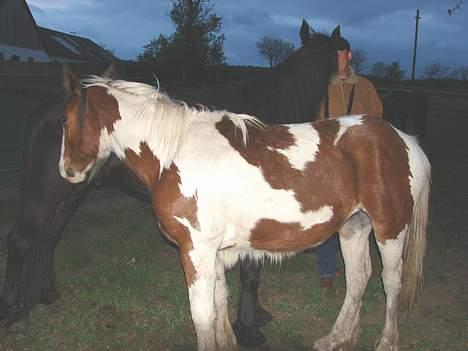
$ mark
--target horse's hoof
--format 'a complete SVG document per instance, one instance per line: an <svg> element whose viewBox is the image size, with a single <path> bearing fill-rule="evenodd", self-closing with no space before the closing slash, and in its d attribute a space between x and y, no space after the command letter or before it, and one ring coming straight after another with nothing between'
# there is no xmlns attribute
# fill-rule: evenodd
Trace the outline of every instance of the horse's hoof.
<svg viewBox="0 0 468 351"><path fill-rule="evenodd" d="M0 321L6 320L7 319L9 314L8 311L8 307L5 302L1 299L0 300Z"/></svg>
<svg viewBox="0 0 468 351"><path fill-rule="evenodd" d="M233 330L237 340L238 344L249 347L253 347L262 345L266 341L266 337L264 335L257 327L248 327L243 325L238 321L236 321L233 326Z"/></svg>
<svg viewBox="0 0 468 351"><path fill-rule="evenodd" d="M20 316L15 316L14 320L13 318L8 319L5 325L6 329L10 332L14 332L15 333L20 332L25 330L27 326L29 321L28 322L27 314Z"/></svg>
<svg viewBox="0 0 468 351"><path fill-rule="evenodd" d="M42 293L40 300L40 303L45 305L48 306L56 302L61 296L61 295L57 289L53 288L50 289Z"/></svg>
<svg viewBox="0 0 468 351"><path fill-rule="evenodd" d="M28 320L29 313L25 311L17 305L16 305L8 307L7 316L5 326L9 331L15 331L24 329L26 321Z"/></svg>
<svg viewBox="0 0 468 351"><path fill-rule="evenodd" d="M391 338L383 337L374 344L375 350L378 351L398 351L399 347L398 336Z"/></svg>
<svg viewBox="0 0 468 351"><path fill-rule="evenodd" d="M272 314L260 306L258 306L256 310L256 318L255 322L257 327L260 327L265 325L269 322L273 320L273 318Z"/></svg>
<svg viewBox="0 0 468 351"><path fill-rule="evenodd" d="M321 351L332 350L332 346L328 337L323 337L315 342L313 346L313 350L317 351Z"/></svg>

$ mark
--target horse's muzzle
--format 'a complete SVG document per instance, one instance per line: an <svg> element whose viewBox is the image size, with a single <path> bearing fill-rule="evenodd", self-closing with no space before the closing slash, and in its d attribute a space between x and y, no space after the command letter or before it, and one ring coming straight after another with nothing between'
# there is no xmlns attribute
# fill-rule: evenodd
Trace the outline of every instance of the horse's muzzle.
<svg viewBox="0 0 468 351"><path fill-rule="evenodd" d="M75 177L76 174L75 171L71 168L70 167L66 169L66 175L71 178Z"/></svg>

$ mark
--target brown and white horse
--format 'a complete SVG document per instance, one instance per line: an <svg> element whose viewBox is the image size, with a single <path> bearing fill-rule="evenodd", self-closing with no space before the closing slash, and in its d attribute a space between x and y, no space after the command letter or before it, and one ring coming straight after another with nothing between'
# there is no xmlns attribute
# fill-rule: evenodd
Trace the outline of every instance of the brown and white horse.
<svg viewBox="0 0 468 351"><path fill-rule="evenodd" d="M178 246L189 292L191 312L197 336L199 350L234 350L236 341L228 318L225 270L242 257L279 259L319 244L338 230L345 264L347 290L342 308L330 333L315 343L314 348L321 350L352 348L357 342L362 297L371 273L368 237L373 227L383 262L382 276L387 297L385 325L377 350L398 350L397 310L399 306L412 306L421 283L425 245L430 175L430 164L415 139L397 130L382 119L362 115L302 124L284 125L264 125L252 116L191 108L144 84L93 77L85 82L85 89L71 72L67 83L73 95L66 108L66 118L59 169L62 176L73 183L85 181L89 174L113 152L151 189L153 211L165 235Z"/></svg>

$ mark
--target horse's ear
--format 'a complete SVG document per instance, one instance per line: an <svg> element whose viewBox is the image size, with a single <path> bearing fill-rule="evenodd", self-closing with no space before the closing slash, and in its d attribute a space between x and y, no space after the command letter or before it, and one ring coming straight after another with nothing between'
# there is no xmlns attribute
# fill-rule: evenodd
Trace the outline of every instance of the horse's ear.
<svg viewBox="0 0 468 351"><path fill-rule="evenodd" d="M103 78L107 78L111 80L114 80L116 77L116 67L114 63L111 63L107 69L104 72L101 76Z"/></svg>
<svg viewBox="0 0 468 351"><path fill-rule="evenodd" d="M310 29L309 25L305 19L303 19L300 31L300 36L302 45L305 45L310 38L310 33L311 27ZM315 32L312 28L312 32L315 33Z"/></svg>
<svg viewBox="0 0 468 351"><path fill-rule="evenodd" d="M78 78L73 74L66 64L63 64L62 68L63 72L63 86L65 90L73 94L79 94L81 90L80 82Z"/></svg>
<svg viewBox="0 0 468 351"><path fill-rule="evenodd" d="M341 37L340 29L340 25L338 25L338 27L337 25L333 31L332 30L331 39L335 40Z"/></svg>

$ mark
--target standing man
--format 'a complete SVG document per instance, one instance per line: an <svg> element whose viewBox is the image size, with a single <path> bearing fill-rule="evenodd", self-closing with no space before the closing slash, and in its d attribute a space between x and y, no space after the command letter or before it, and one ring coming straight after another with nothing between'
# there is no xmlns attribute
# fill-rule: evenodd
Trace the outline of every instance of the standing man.
<svg viewBox="0 0 468 351"><path fill-rule="evenodd" d="M357 114L367 114L382 118L383 110L382 103L372 83L368 80L356 74L350 64L352 53L349 42L344 37L339 37L335 42L338 55L338 63L337 74L330 82L328 89L328 94L321 106L320 114L318 119L336 118L344 115ZM316 248L320 278L320 287L327 292L331 290L337 271L337 261L336 256L338 249L338 237L336 234Z"/></svg>

